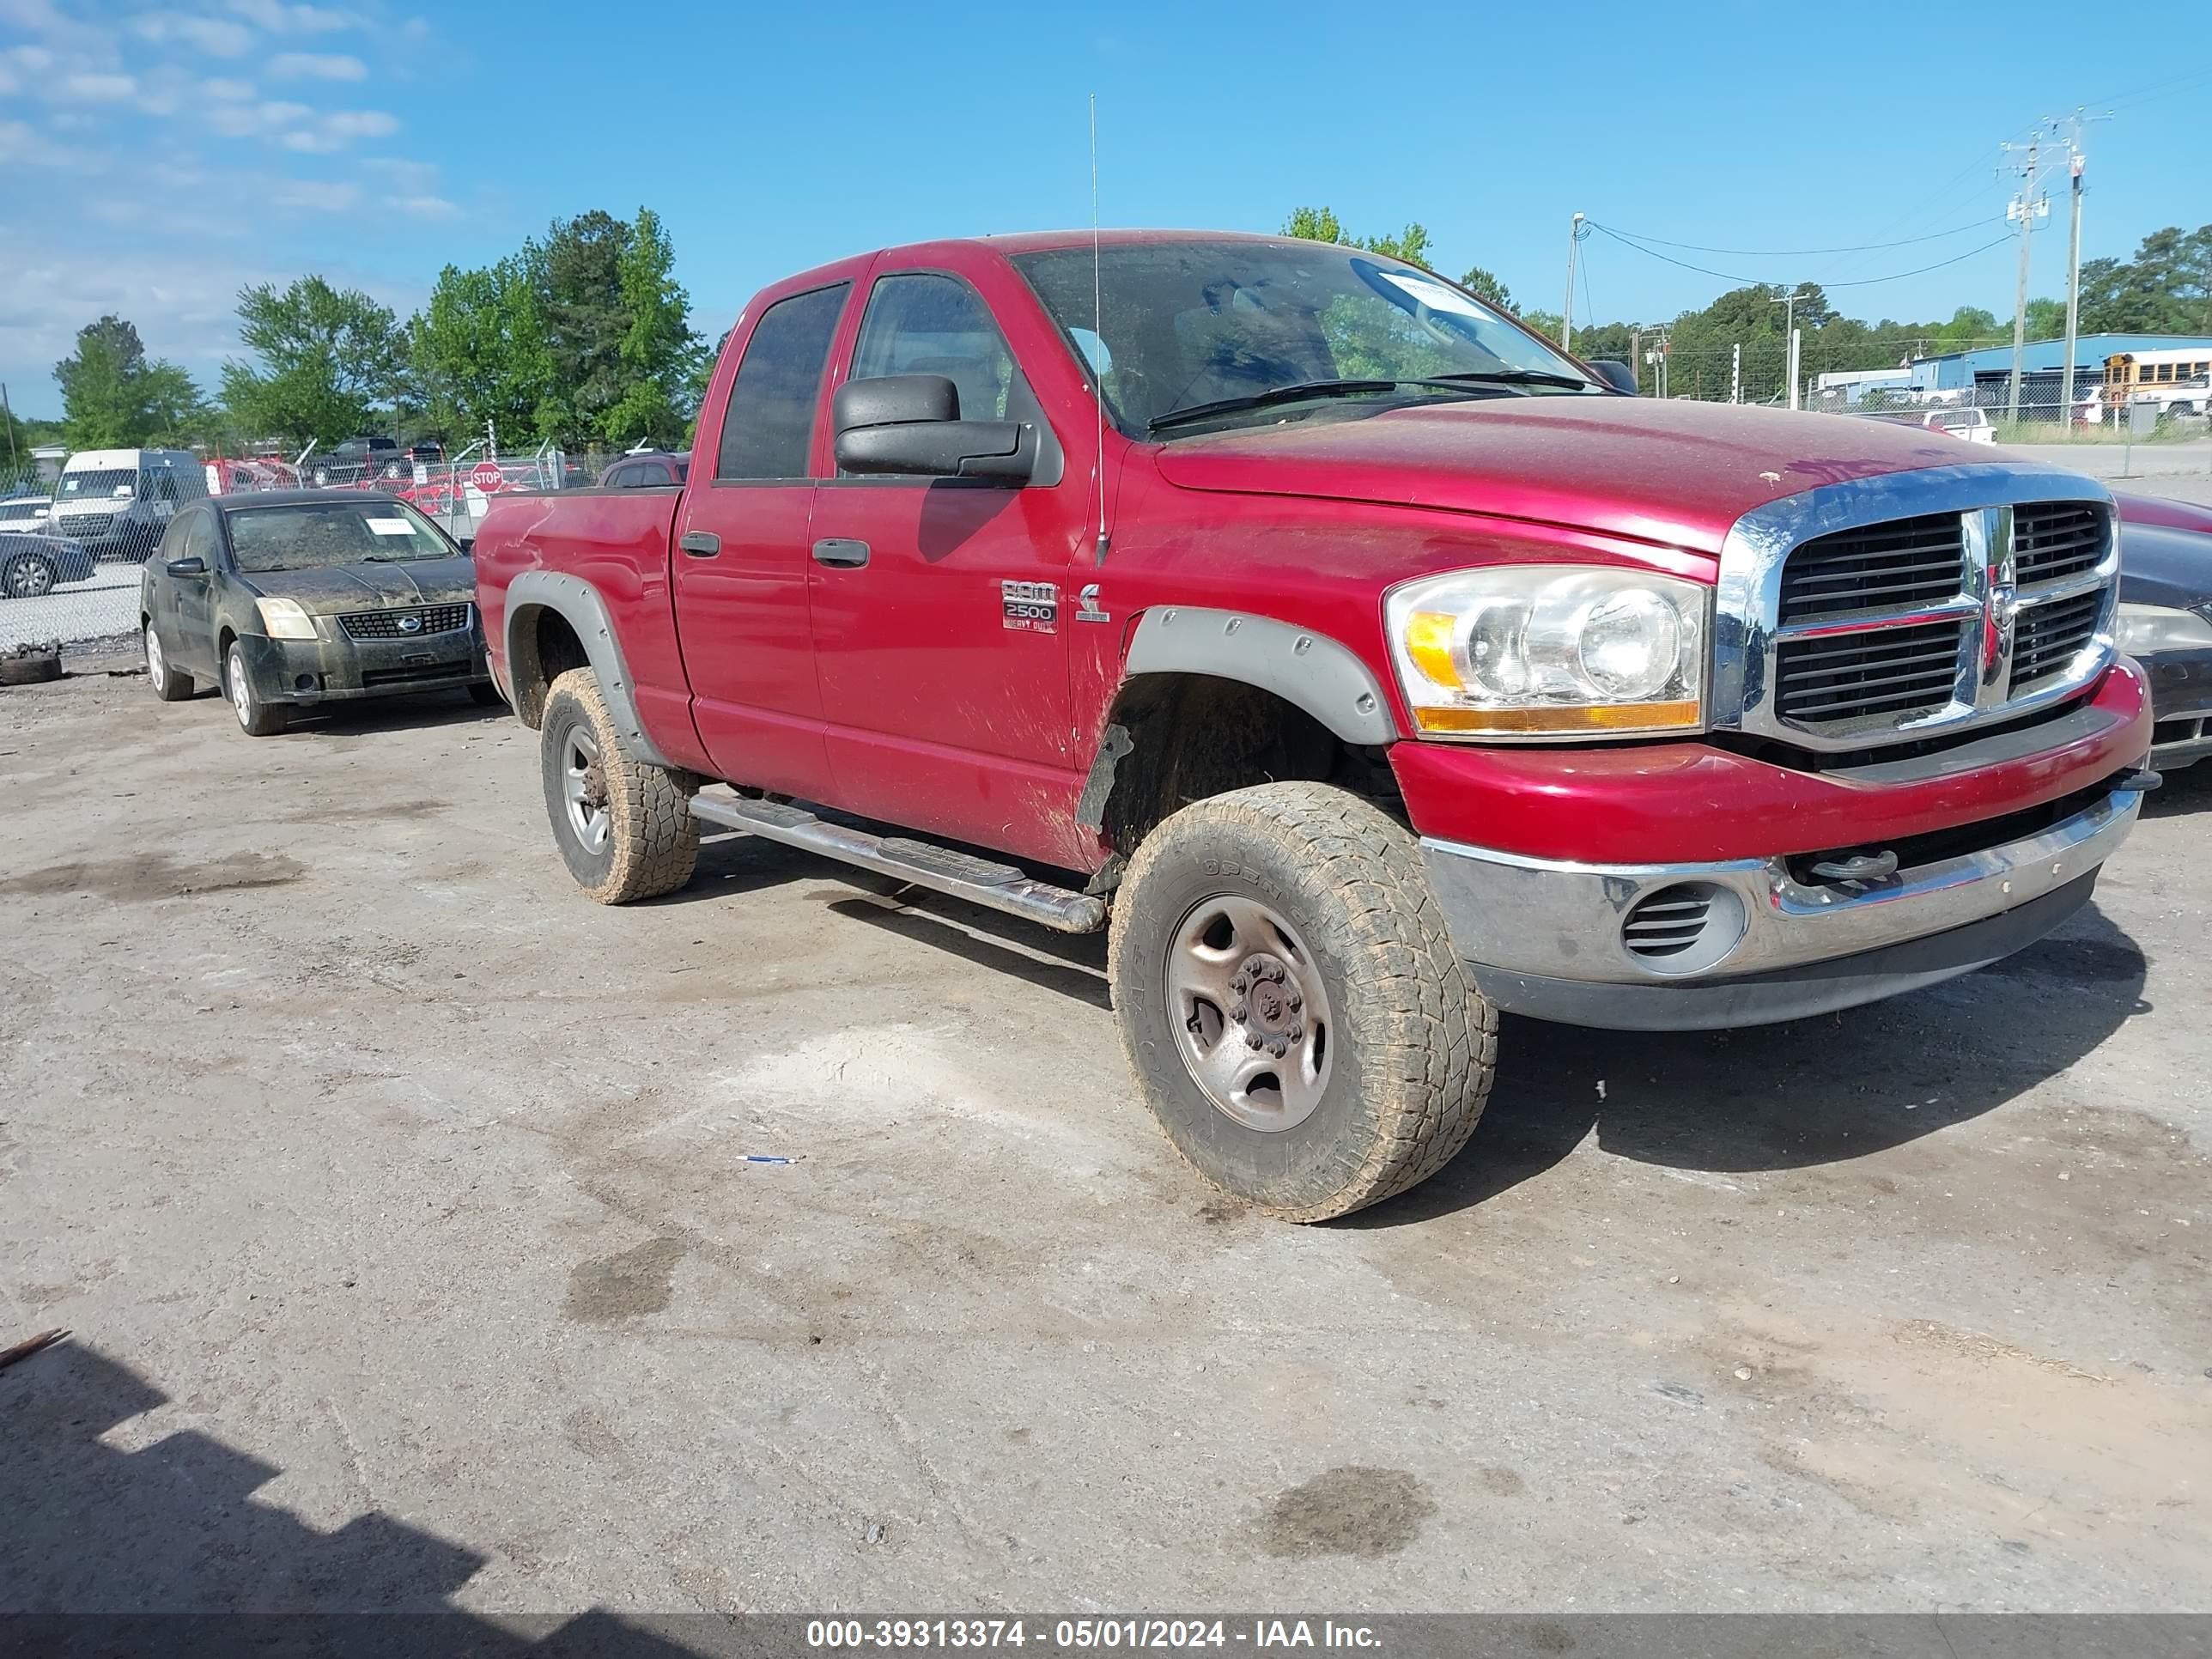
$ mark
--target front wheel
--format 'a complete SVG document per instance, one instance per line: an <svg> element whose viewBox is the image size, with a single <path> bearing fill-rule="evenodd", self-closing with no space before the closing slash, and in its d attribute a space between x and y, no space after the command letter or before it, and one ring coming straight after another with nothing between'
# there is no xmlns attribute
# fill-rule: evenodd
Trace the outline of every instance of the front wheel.
<svg viewBox="0 0 2212 1659"><path fill-rule="evenodd" d="M595 676L588 668L562 673L549 690L541 726L542 769L546 804L557 845L573 877L595 902L615 905L665 894L685 885L695 871L700 829L689 807L696 781L691 775L637 760L623 750Z"/></svg>
<svg viewBox="0 0 2212 1659"><path fill-rule="evenodd" d="M289 711L289 705L262 701L247 674L241 647L234 641L230 647L225 659L226 691L240 728L250 736L261 737L279 735L288 728Z"/></svg>
<svg viewBox="0 0 2212 1659"><path fill-rule="evenodd" d="M1328 785L1291 781L1243 790L1192 804L1156 827L1133 857L1115 896L1109 969L1125 1047L1148 1104L1178 1152L1216 1187L1276 1217L1306 1223L1342 1215L1409 1188L1440 1170L1468 1141L1485 1106L1495 1056L1496 1012L1466 979L1428 885L1414 838L1367 801Z"/></svg>
<svg viewBox="0 0 2212 1659"><path fill-rule="evenodd" d="M40 597L51 592L55 585L56 572L53 565L41 555L25 553L6 561L4 567L0 567L0 592L11 598L24 599Z"/></svg>

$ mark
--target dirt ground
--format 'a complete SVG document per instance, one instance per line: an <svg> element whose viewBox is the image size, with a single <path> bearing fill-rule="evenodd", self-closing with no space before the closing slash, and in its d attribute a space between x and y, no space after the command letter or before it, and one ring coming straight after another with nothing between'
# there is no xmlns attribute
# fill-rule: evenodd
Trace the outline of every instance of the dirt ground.
<svg viewBox="0 0 2212 1659"><path fill-rule="evenodd" d="M830 864L739 837L711 842L687 892L627 911L584 902L550 844L532 733L462 702L418 702L251 741L214 698L161 705L140 678L80 677L0 695L9 830L0 896L0 1344L58 1325L75 1338L0 1375L0 1610L235 1607L695 1609L2212 1609L2212 1110L2206 1096L2212 764L2168 786L2081 918L2001 969L1867 1011L1732 1036L1605 1036L1508 1022L1493 1104L1468 1152L1416 1194L1342 1224L1303 1231L1253 1218L1194 1184L1139 1109L1112 1036L1098 940L1065 941L947 902L889 902Z"/></svg>

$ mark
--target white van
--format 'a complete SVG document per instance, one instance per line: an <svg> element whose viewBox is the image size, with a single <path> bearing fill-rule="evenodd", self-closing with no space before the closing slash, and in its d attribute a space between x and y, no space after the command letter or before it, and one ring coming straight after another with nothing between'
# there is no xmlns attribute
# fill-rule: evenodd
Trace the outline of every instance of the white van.
<svg viewBox="0 0 2212 1659"><path fill-rule="evenodd" d="M186 450L82 450L70 456L61 469L46 532L79 541L97 558L143 562L150 556L179 505L207 495L206 482L199 459Z"/></svg>

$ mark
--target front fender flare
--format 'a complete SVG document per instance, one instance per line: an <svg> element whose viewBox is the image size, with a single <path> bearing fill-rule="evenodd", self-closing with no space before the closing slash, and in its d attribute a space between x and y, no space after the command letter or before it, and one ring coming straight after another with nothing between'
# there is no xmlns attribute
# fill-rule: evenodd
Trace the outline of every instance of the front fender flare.
<svg viewBox="0 0 2212 1659"><path fill-rule="evenodd" d="M1324 635L1267 618L1208 608L1170 606L1148 610L1139 619L1124 661L1124 680L1157 672L1188 673L1242 682L1273 694L1300 708L1346 744L1387 746L1400 737L1385 690L1364 661L1351 648Z"/></svg>
<svg viewBox="0 0 2212 1659"><path fill-rule="evenodd" d="M519 714L526 711L520 690L543 673L538 657L535 622L538 611L550 611L562 617L582 644L624 750L641 762L675 769L646 732L637 708L634 686L604 599L591 584L574 575L534 569L516 575L507 589L504 623L509 695ZM541 696L531 712L543 711Z"/></svg>

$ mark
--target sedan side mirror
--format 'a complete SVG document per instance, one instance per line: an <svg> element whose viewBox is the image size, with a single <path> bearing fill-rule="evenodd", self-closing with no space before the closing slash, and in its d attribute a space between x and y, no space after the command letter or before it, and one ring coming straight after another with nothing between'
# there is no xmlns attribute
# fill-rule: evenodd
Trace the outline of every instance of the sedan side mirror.
<svg viewBox="0 0 2212 1659"><path fill-rule="evenodd" d="M198 555L168 560L165 565L166 573L175 576L204 575L207 571L207 566L204 558Z"/></svg>
<svg viewBox="0 0 2212 1659"><path fill-rule="evenodd" d="M848 381L833 398L834 453L840 469L856 474L975 478L1018 485L1030 480L1036 468L1037 447L1035 428L1018 422L962 420L957 385L948 377L913 374Z"/></svg>
<svg viewBox="0 0 2212 1659"><path fill-rule="evenodd" d="M1601 359L1589 361L1588 366L1603 380L1615 391L1631 396L1638 395L1638 385L1635 370L1627 363L1619 360Z"/></svg>

